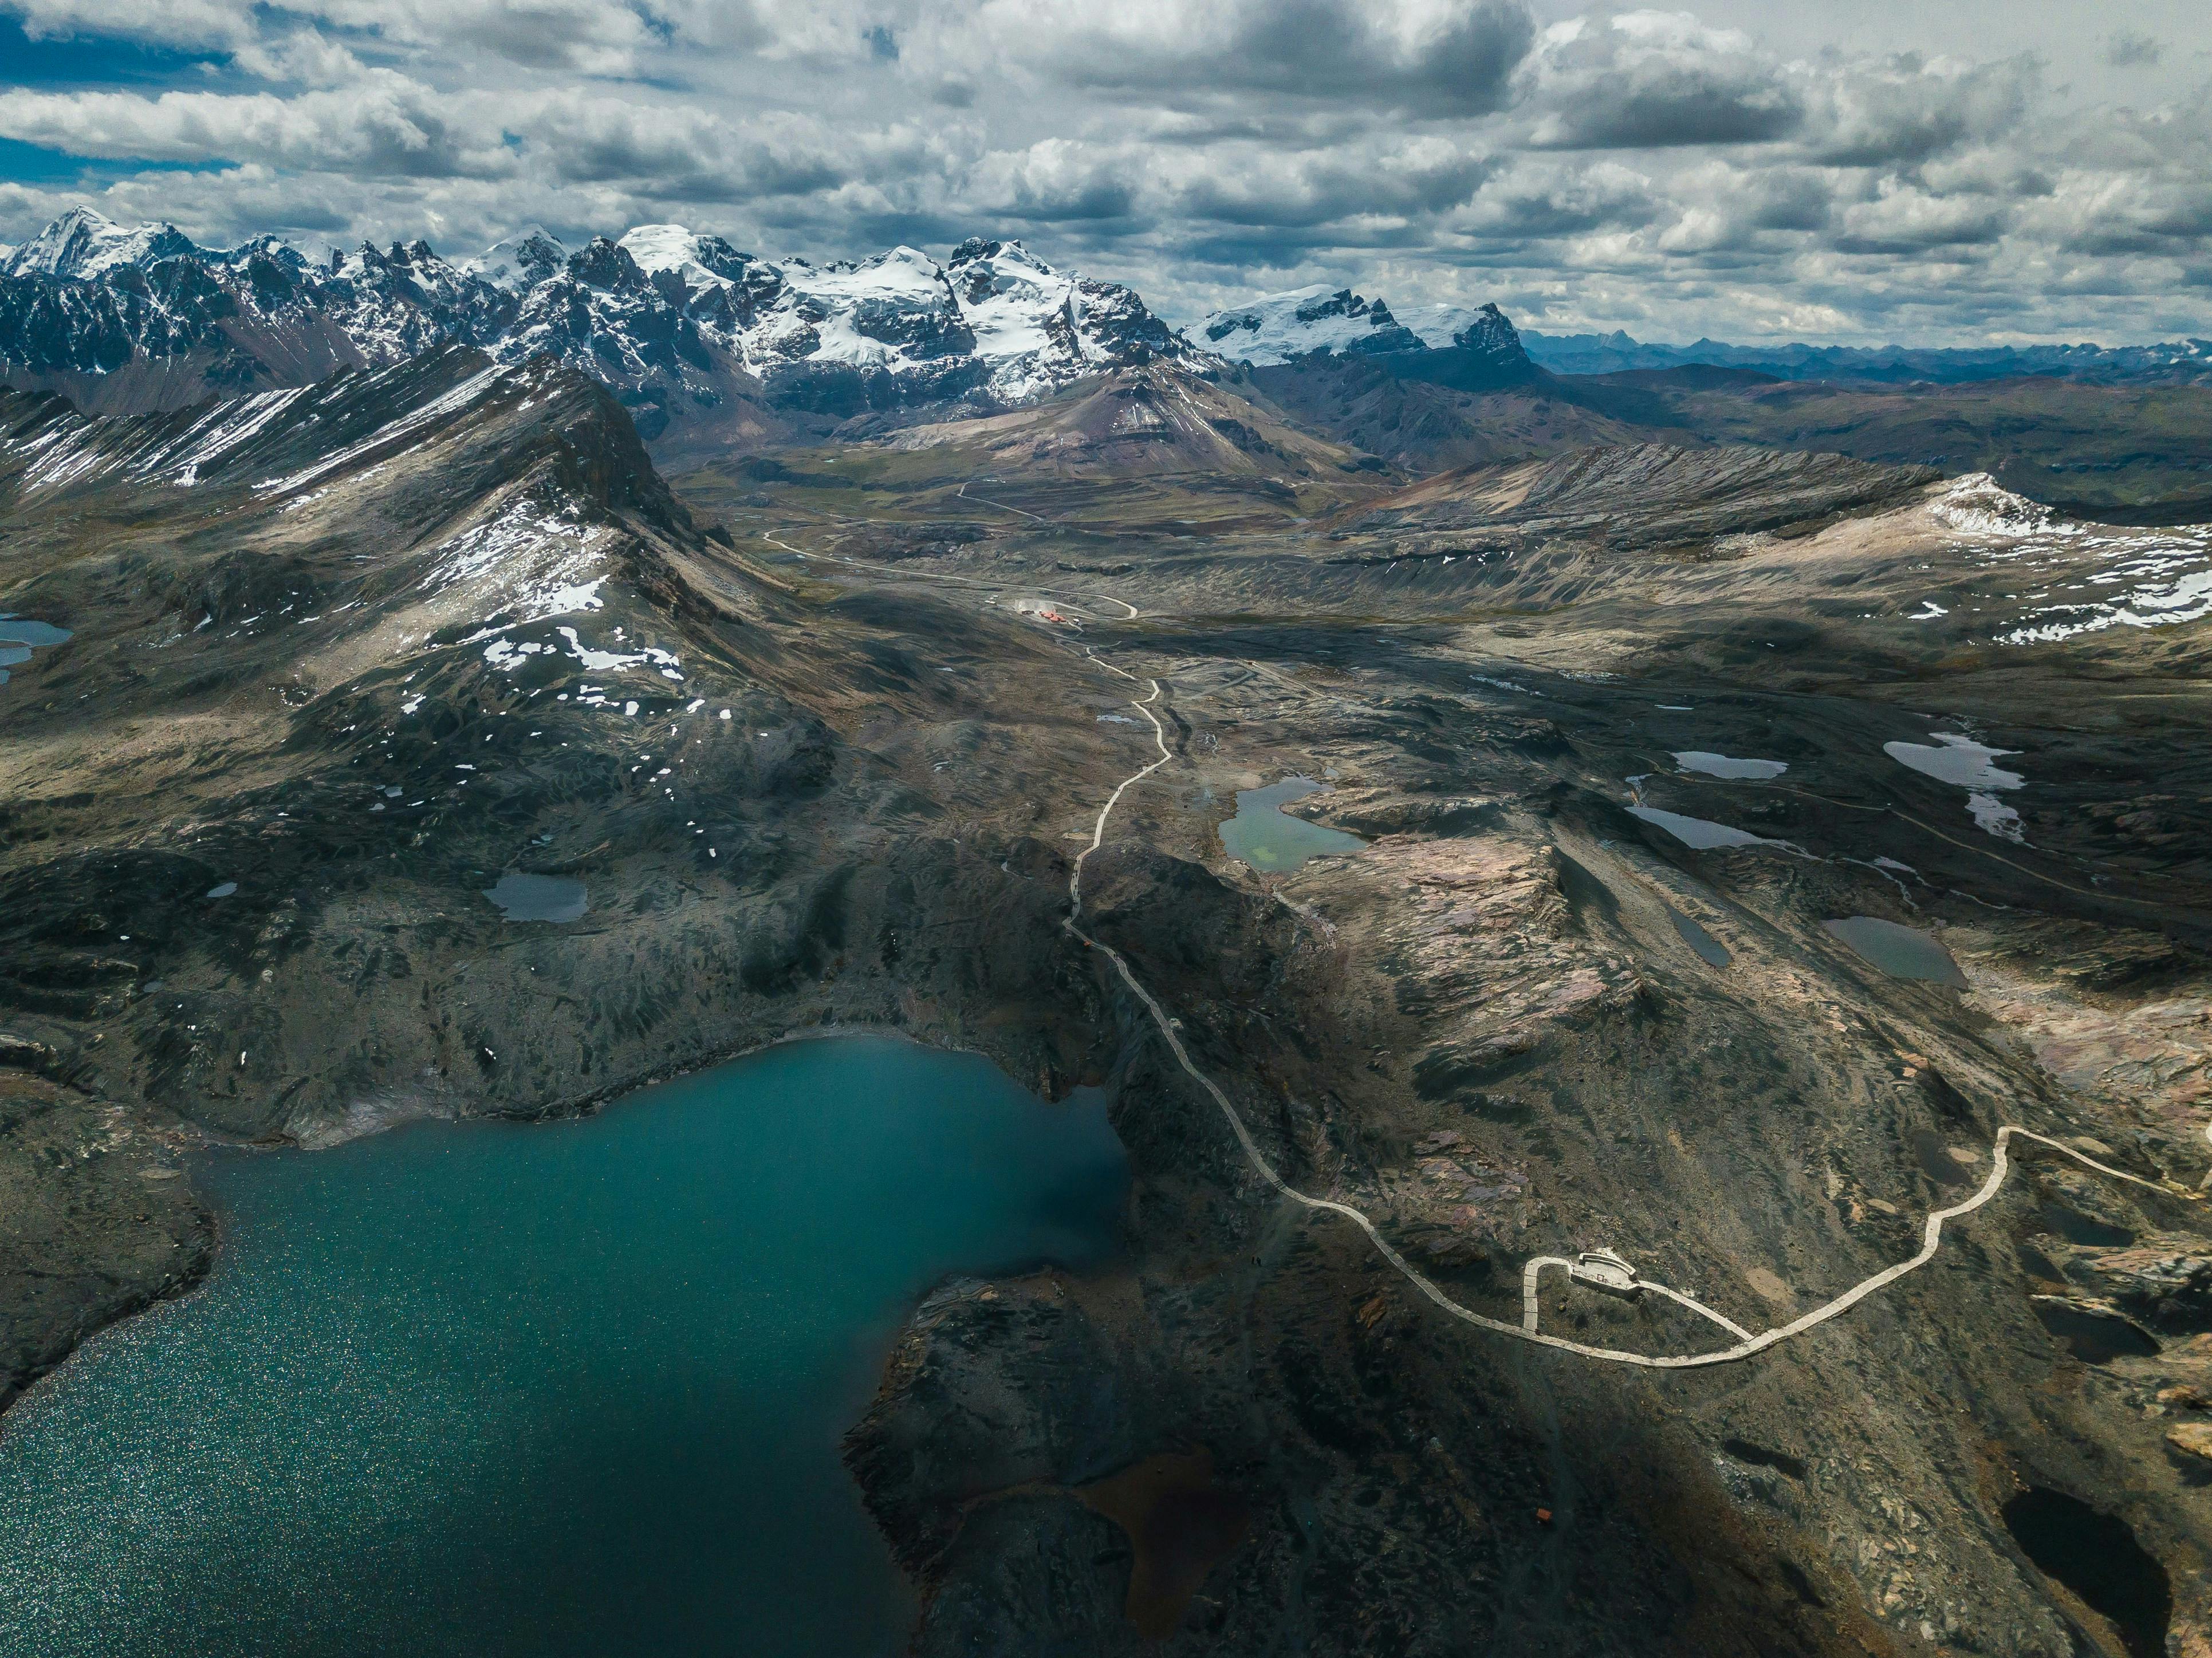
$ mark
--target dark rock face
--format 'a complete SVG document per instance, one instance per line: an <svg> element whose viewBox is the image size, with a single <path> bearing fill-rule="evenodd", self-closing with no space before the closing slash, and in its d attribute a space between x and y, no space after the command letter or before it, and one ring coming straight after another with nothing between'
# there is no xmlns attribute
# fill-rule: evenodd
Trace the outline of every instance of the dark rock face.
<svg viewBox="0 0 2212 1658"><path fill-rule="evenodd" d="M85 1334L198 1283L210 1266L215 1240L212 1219L193 1194L172 1152L91 1096L57 1080L9 1068L30 1057L21 1042L0 1047L0 1199L9 1218L0 1232L0 1411L38 1377L61 1362Z"/></svg>
<svg viewBox="0 0 2212 1658"><path fill-rule="evenodd" d="M2117 1248L2083 1248L2049 1236L2034 1241L2069 1284L2148 1328L2168 1335L2188 1335L2212 1331L2212 1247L2203 1236L2161 1232Z"/></svg>
<svg viewBox="0 0 2212 1658"><path fill-rule="evenodd" d="M1134 290L1122 285L1085 279L1078 284L1081 325L1089 331L1100 349L1100 361L1113 366L1137 365L1157 360L1180 361L1188 355L1181 339L1162 319L1152 313ZM1079 319L1070 314L1064 319L1072 332Z"/></svg>
<svg viewBox="0 0 2212 1658"><path fill-rule="evenodd" d="M1529 361L1518 332L1494 303L1486 303L1479 309L1477 320L1452 336L1455 346L1501 361L1526 365Z"/></svg>

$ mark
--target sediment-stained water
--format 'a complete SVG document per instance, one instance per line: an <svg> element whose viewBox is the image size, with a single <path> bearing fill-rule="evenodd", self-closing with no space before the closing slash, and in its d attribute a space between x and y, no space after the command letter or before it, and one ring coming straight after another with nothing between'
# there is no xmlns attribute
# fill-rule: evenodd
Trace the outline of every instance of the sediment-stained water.
<svg viewBox="0 0 2212 1658"><path fill-rule="evenodd" d="M208 1288L98 1337L0 1422L0 1651L57 1658L344 1655L888 1654L902 1648L913 1607L840 1460L839 1437L865 1407L896 1326L919 1292L948 1272L1101 1262L1115 1248L1126 1163L1096 1096L1046 1106L985 1061L874 1037L794 1044L648 1090L584 1121L544 1125L420 1123L321 1153L220 1153L198 1171L227 1215L224 1254Z"/></svg>

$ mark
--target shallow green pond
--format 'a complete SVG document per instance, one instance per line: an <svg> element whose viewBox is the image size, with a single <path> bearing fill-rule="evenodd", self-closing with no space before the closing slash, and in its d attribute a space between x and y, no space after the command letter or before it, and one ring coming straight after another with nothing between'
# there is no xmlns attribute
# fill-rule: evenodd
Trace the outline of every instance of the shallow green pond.
<svg viewBox="0 0 2212 1658"><path fill-rule="evenodd" d="M1293 871L1312 857L1358 852L1366 845L1358 836L1283 813L1279 805L1322 791L1325 786L1307 778L1293 777L1261 788L1237 792L1237 814L1220 825L1219 833L1226 852L1262 874Z"/></svg>
<svg viewBox="0 0 2212 1658"><path fill-rule="evenodd" d="M225 1249L208 1288L99 1337L7 1416L0 1433L0 1652L50 1658L274 1655L876 1655L899 1648L913 1609L839 1458L839 1437L865 1408L893 1331L917 1294L947 1272L1101 1262L1113 1250L1127 1166L1097 1096L1045 1106L984 1060L870 1037L794 1044L652 1090L583 1121L539 1126L420 1123L325 1152L216 1155L198 1171L226 1215Z"/></svg>

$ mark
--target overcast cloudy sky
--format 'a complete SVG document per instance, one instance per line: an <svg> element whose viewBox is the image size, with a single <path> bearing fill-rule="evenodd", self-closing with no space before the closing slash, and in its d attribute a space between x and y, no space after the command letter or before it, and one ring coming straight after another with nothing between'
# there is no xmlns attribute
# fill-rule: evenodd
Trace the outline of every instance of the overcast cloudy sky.
<svg viewBox="0 0 2212 1658"><path fill-rule="evenodd" d="M1692 10L1591 10L1552 0L0 0L0 240L19 240L80 199L119 218L163 217L214 243L270 228L307 242L421 236L465 253L529 221L572 239L663 219L719 231L762 253L841 258L906 241L939 252L967 234L1023 238L1046 258L1133 282L1177 321L1253 292L1326 280L1410 303L1491 300L1547 332L1620 326L1642 337L1942 342L2056 337L2114 342L2212 335L2212 7L2203 0L1705 0Z"/></svg>

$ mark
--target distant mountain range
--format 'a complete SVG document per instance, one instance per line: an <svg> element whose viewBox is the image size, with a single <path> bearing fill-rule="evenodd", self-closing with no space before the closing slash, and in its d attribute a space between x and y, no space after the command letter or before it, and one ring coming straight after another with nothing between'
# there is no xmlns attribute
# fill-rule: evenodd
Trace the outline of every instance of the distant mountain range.
<svg viewBox="0 0 2212 1658"><path fill-rule="evenodd" d="M2112 521L2191 521L2212 513L2212 404L2169 393L2212 383L2212 343L1939 349L1640 343L1627 336L1524 336L1496 306L1394 308L1383 299L1322 285L1261 296L1177 330L1129 288L1054 268L1017 243L971 239L941 261L904 246L857 261L766 260L678 225L647 225L574 248L533 228L457 261L418 241L312 254L267 236L228 249L203 248L166 223L124 227L79 208L0 258L0 382L20 391L59 392L83 413L129 416L178 410L217 397L307 387L342 370L386 371L439 347L471 347L500 367L550 356L607 386L661 464L682 469L793 444L876 438L922 445L947 422L1037 404L1048 417L1018 440L1061 445L1067 466L1221 465L1224 445L1264 471L1322 465L1301 444L1340 445L1352 465L1419 473L1612 445L1718 443L1835 451L1872 461L1996 472L2008 487Z"/></svg>
<svg viewBox="0 0 2212 1658"><path fill-rule="evenodd" d="M678 422L772 433L781 420L828 419L960 399L1015 404L1115 367L1209 361L1125 287L1057 271L1016 243L970 240L943 264L906 246L854 263L768 262L678 226L647 226L573 250L532 229L457 264L420 241L313 258L271 237L227 250L200 248L168 225L125 228L79 208L0 263L0 372L16 388L58 390L88 410L125 413L179 406L209 395L305 385L340 367L387 367L440 343L473 345L507 362L544 351L586 370L615 391L648 440Z"/></svg>
<svg viewBox="0 0 2212 1658"><path fill-rule="evenodd" d="M1689 345L1641 343L1623 332L1553 336L1524 331L1520 337L1533 361L1556 374L1584 375L1707 366L1746 370L1785 380L1951 384L2027 376L2048 376L2108 384L2144 381L2197 381L2212 380L2212 340L2197 338L2139 346L2109 347L2085 344L1976 348L1840 347L1796 343L1744 347L1703 338Z"/></svg>
<svg viewBox="0 0 2212 1658"><path fill-rule="evenodd" d="M1979 348L1839 347L1796 343L1741 346L1703 338L1689 346L1638 342L1624 332L1554 336L1516 329L1494 304L1474 308L1434 305L1395 312L1385 300L1316 285L1267 295L1210 314L1191 331L1208 349L1258 368L1280 366L1318 355L1389 358L1399 373L1406 353L1471 349L1492 360L1504 375L1522 363L1559 375L1590 376L1703 366L1734 369L1783 380L1955 384L2011 377L2050 376L2103 383L2212 380L2212 340L2200 339L2115 349L2088 344Z"/></svg>
<svg viewBox="0 0 2212 1658"><path fill-rule="evenodd" d="M1512 324L1493 303L1473 309L1435 305L1407 312L1402 322L1381 299L1369 301L1351 290L1315 286L1273 295L1207 316L1194 331L1208 349L1255 367L1283 367L1317 355L1391 358L1393 369L1405 377L1494 386L1523 383L1536 379L1536 368ZM1439 359L1432 369L1425 359Z"/></svg>
<svg viewBox="0 0 2212 1658"><path fill-rule="evenodd" d="M340 367L383 367L439 343L472 344L507 362L542 349L586 370L614 390L650 441L678 426L707 440L775 440L851 419L948 403L1015 405L1103 372L1157 362L1206 374L1337 358L1373 360L1394 378L1478 392L1530 384L1543 377L1646 374L1703 366L1784 380L1954 383L2031 375L2107 383L2212 380L2212 340L2112 349L2087 345L1952 349L1644 343L1626 336L1522 334L1496 306L1392 308L1384 300L1319 285L1260 297L1177 331L1129 288L1054 269L1017 243L971 239L942 262L904 246L857 262L767 261L679 226L647 225L574 249L531 228L470 258L450 262L422 241L311 256L272 236L228 249L202 248L170 224L120 225L80 207L20 248L0 251L0 378L20 389L56 389L88 410L126 413L181 406L208 395L307 385Z"/></svg>

